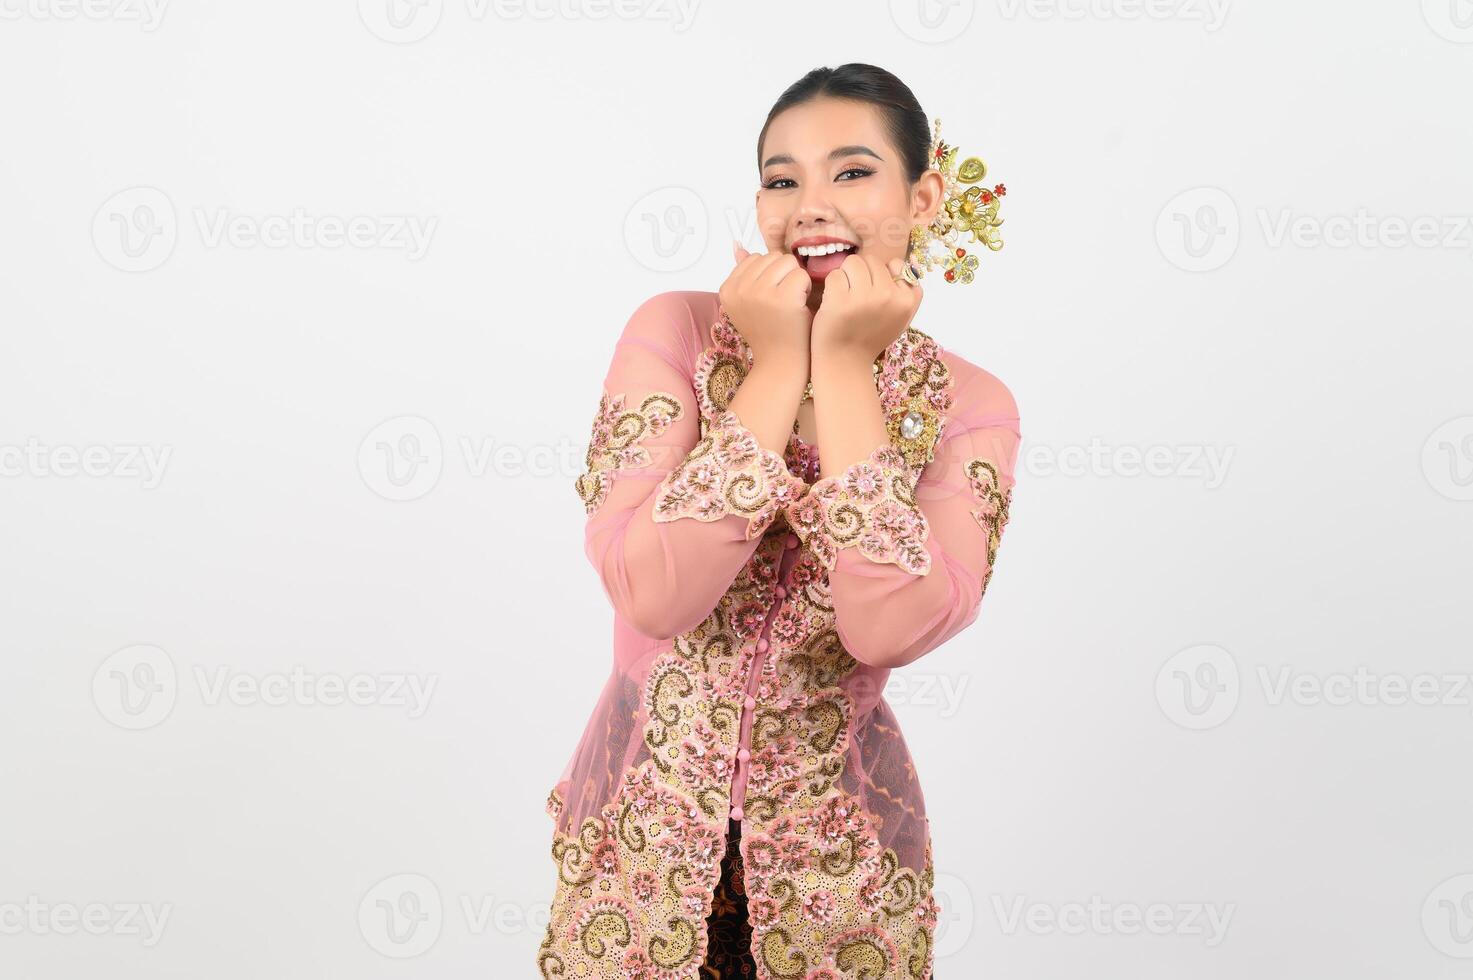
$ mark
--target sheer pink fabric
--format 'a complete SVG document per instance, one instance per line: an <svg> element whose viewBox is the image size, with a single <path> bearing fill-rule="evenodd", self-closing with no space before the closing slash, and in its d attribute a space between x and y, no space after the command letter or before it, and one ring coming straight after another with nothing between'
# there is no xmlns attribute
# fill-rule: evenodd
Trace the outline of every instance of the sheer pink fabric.
<svg viewBox="0 0 1473 980"><path fill-rule="evenodd" d="M916 334L888 347L884 379L913 379L920 364L934 380L924 392L940 421L932 459L916 466L888 443L833 477L815 481L817 449L794 437L782 458L760 447L725 405L751 358L739 336L724 332L716 293L676 291L652 296L633 313L615 344L589 446L588 470L577 483L587 510L585 551L614 609L613 669L581 737L548 800L557 833L573 839L590 818L611 825L620 791L651 757L651 742L687 767L696 755L706 790L690 796L699 805L714 799L723 832L727 813L763 829L796 790L782 787L783 742L771 732L763 751L753 752L754 705L799 704L807 719L824 707L791 688L793 676L832 678L822 695L846 694L842 730L830 734L843 753L828 801L856 805L880 852L891 848L902 867L930 873L930 833L917 774L894 714L882 695L891 670L915 662L976 620L1007 518L1020 432L1016 404L999 379ZM731 762L709 738L707 750L665 748L662 701L651 685L651 664L667 664L673 651L692 663L711 655L712 701L747 702L733 735L742 749ZM724 637L740 642L740 651L710 648ZM718 436L714 450L702 441L709 432Z"/></svg>

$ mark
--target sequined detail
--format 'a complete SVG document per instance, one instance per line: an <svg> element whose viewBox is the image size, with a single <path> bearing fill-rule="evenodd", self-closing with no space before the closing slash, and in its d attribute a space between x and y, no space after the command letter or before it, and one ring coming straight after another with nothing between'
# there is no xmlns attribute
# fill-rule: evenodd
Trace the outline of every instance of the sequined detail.
<svg viewBox="0 0 1473 980"><path fill-rule="evenodd" d="M952 403L952 379L934 340L910 327L887 348L876 384L892 442L831 480L817 480L817 449L794 436L780 456L762 448L729 409L732 398L752 364L751 352L724 316L710 328L712 343L699 355L692 380L700 413L700 444L659 486L653 516L658 521L743 515L756 548L701 624L650 650L620 696L628 706L589 739L597 771L572 778L568 800L554 787L545 806L556 825L551 849L559 877L538 959L543 980L697 980L713 941L711 917L721 915L723 856L737 849L746 898L751 960L761 980L930 980L938 915L931 842L917 775L890 708L878 694L889 671L857 661L840 641L829 577L839 548L846 545L920 575L929 565L925 519L915 505L916 480L942 435ZM739 758L746 770L741 812L732 801ZM794 520L809 499L819 512L808 526ZM575 796L586 780L608 788Z"/></svg>
<svg viewBox="0 0 1473 980"><path fill-rule="evenodd" d="M1008 522L1012 488L1000 489L998 470L993 461L983 458L975 458L967 461L964 470L968 478L970 489L980 506L970 512L987 536L987 568L980 592L984 595L992 574L992 570L1002 534Z"/></svg>
<svg viewBox="0 0 1473 980"><path fill-rule="evenodd" d="M708 431L680 465L666 475L658 491L652 520L663 523L686 517L706 522L715 521L730 515L747 516L746 540L760 536L784 507L800 498L806 487L802 480L790 473L782 456L761 446L754 434L741 424L734 412L725 409L717 416Z"/></svg>
<svg viewBox="0 0 1473 980"><path fill-rule="evenodd" d="M606 499L614 477L619 471L647 467L653 462L650 453L640 445L643 440L661 435L684 414L683 404L673 394L657 391L645 397L636 409L625 410L626 394L613 395L603 391L594 419L585 461L585 472L576 479L575 488L583 501L587 515L593 515Z"/></svg>
<svg viewBox="0 0 1473 980"><path fill-rule="evenodd" d="M915 503L915 490L919 475L894 446L888 444L875 448L867 458L851 464L843 473L817 481L800 501L787 510L787 522L829 571L834 568L839 550L852 545L871 561L893 563L918 576L929 573L931 561L925 543L930 531L927 520Z"/></svg>

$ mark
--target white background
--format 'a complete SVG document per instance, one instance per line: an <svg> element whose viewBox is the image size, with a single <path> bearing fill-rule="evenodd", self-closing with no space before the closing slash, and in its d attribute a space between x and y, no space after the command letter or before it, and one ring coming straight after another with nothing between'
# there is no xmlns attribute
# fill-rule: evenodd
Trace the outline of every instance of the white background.
<svg viewBox="0 0 1473 980"><path fill-rule="evenodd" d="M867 60L904 78L951 140L1007 184L1005 242L969 288L929 281L916 325L1004 380L1019 401L1024 439L1010 523L979 621L894 679L892 695L927 792L942 905L938 978L1463 978L1473 964L1473 701L1468 593L1473 532L1473 342L1470 337L1473 9L1463 0L1393 3L979 2L485 5L455 0L390 13L383 0L326 4L0 0L0 865L0 975L8 978L530 978L555 879L545 802L609 670L611 609L582 553L583 508L573 489L613 342L632 309L655 292L719 287L735 232L755 249L756 135L773 100L809 68ZM358 244L333 244L333 222L366 221ZM319 703L356 683L371 704ZM413 223L429 233L416 249L395 229ZM295 214L305 234L270 239Z"/></svg>

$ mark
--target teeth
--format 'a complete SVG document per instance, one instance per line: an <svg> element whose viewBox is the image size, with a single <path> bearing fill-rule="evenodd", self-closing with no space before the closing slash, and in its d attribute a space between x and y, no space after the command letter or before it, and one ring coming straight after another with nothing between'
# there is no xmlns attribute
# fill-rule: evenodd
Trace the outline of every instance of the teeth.
<svg viewBox="0 0 1473 980"><path fill-rule="evenodd" d="M854 246L843 243L829 243L825 245L813 246L800 246L795 250L797 254L806 257L812 257L835 253L835 252L852 250Z"/></svg>

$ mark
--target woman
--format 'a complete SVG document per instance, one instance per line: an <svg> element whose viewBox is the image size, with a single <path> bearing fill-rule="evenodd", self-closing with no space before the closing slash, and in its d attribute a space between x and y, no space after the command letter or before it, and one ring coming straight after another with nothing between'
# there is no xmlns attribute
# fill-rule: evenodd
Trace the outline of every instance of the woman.
<svg viewBox="0 0 1473 980"><path fill-rule="evenodd" d="M1007 517L1020 429L1014 399L997 377L949 352L910 324L923 295L915 276L943 228L948 280L969 282L974 261L955 240L958 227L993 249L1001 188L973 188L986 169L973 157L953 174L954 150L932 136L911 90L882 68L854 64L812 71L779 98L759 136L757 212L768 252L756 256L734 246L735 266L718 293L680 291L658 294L637 308L615 345L578 486L587 513L586 550L615 609L614 668L578 747L548 799L559 879L538 961L543 977L656 978L931 978L937 917L930 836L920 785L883 689L889 670L913 662L975 621Z"/></svg>

